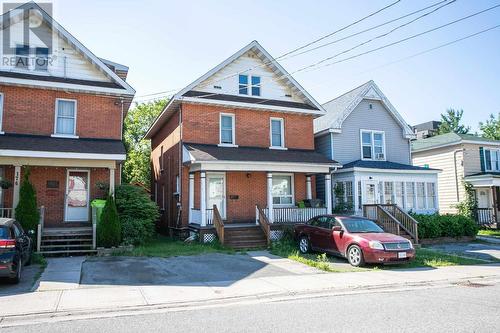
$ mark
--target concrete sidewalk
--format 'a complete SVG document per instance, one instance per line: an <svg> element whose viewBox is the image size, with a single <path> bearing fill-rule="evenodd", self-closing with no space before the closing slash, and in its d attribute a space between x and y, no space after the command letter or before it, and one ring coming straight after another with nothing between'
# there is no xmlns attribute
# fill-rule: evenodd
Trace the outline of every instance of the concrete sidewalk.
<svg viewBox="0 0 500 333"><path fill-rule="evenodd" d="M281 295L286 296L301 294L328 292L337 292L341 293L380 288L392 288L449 283L456 283L479 279L491 279L500 280L500 264L489 264L491 265L455 266L436 268L402 269L339 273L323 273L303 275L286 275L267 277L261 277L231 281L167 285L129 286L105 286L43 291L2 297L3 304L9 304L0 310L1 325L8 325L9 321L23 320L24 316L45 314L56 315L83 313L99 313L130 310L135 308L146 309L150 306L177 306L203 302L250 297L258 298Z"/></svg>

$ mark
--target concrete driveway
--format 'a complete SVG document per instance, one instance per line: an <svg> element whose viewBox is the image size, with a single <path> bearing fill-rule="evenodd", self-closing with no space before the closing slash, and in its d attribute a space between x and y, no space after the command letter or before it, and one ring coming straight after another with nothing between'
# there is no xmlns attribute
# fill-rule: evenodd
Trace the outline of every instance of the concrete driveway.
<svg viewBox="0 0 500 333"><path fill-rule="evenodd" d="M469 257L485 260L492 261L496 261L500 260L500 244L485 243L477 242L473 242L469 243L458 243L442 244L429 246L429 248L453 254Z"/></svg>
<svg viewBox="0 0 500 333"><path fill-rule="evenodd" d="M41 271L41 266L37 265L31 265L29 266L25 266L22 271L21 280L18 284L12 284L9 280L4 278L0 278L0 296L13 295L31 292L34 283L38 275Z"/></svg>
<svg viewBox="0 0 500 333"><path fill-rule="evenodd" d="M284 276L291 275L317 274L322 272L318 270L290 260L274 256L265 251L253 251L246 254L211 254L192 256L184 256L168 258L144 257L90 257L83 263L81 276L80 287L102 285L127 285L131 286L144 285L162 285L201 284L213 282L234 281L252 278Z"/></svg>

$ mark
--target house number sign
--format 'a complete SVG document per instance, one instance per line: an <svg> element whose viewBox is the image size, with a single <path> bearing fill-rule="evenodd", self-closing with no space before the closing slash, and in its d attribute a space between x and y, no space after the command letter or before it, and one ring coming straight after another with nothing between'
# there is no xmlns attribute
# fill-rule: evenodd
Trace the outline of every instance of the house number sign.
<svg viewBox="0 0 500 333"><path fill-rule="evenodd" d="M19 185L20 174L20 171L15 171L14 183L16 187L17 186Z"/></svg>

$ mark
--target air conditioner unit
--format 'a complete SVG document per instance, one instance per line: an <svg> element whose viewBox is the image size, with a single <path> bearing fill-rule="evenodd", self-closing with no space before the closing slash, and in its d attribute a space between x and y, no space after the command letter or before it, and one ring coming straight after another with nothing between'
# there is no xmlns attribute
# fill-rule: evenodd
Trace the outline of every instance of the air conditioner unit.
<svg viewBox="0 0 500 333"><path fill-rule="evenodd" d="M377 153L375 157L377 161L378 160L384 160L385 158L385 157L384 153Z"/></svg>

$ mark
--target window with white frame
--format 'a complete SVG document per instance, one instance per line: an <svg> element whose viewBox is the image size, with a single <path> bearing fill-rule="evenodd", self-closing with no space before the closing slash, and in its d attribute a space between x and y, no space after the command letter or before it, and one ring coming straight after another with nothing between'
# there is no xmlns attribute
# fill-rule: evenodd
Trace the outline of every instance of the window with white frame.
<svg viewBox="0 0 500 333"><path fill-rule="evenodd" d="M239 80L238 85L239 83L239 94L244 95L260 96L261 94L261 77L259 76L251 76L240 74L238 80Z"/></svg>
<svg viewBox="0 0 500 333"><path fill-rule="evenodd" d="M380 131L366 130L361 130L361 151L362 159L369 160L385 160L385 133Z"/></svg>
<svg viewBox="0 0 500 333"><path fill-rule="evenodd" d="M30 50L28 45L17 45L16 48L16 55L15 64L16 68L27 69L29 69L29 56Z"/></svg>
<svg viewBox="0 0 500 333"><path fill-rule="evenodd" d="M419 182L418 181L416 190L417 196L417 208L420 209L424 209L425 207L425 183L423 182Z"/></svg>
<svg viewBox="0 0 500 333"><path fill-rule="evenodd" d="M415 192L414 183L412 182L406 182L406 186L407 202L407 207L405 207L409 210L411 210L415 209L415 203L414 205L415 199Z"/></svg>
<svg viewBox="0 0 500 333"><path fill-rule="evenodd" d="M248 75L239 75L239 94L248 95Z"/></svg>
<svg viewBox="0 0 500 333"><path fill-rule="evenodd" d="M485 170L488 171L500 171L500 150L486 149L484 150L485 166Z"/></svg>
<svg viewBox="0 0 500 333"><path fill-rule="evenodd" d="M0 93L0 132L4 131L3 130L3 111L4 97L3 93Z"/></svg>
<svg viewBox="0 0 500 333"><path fill-rule="evenodd" d="M48 55L49 49L45 47L36 47L35 50L36 59L35 60L35 70L38 71L47 71L48 67Z"/></svg>
<svg viewBox="0 0 500 333"><path fill-rule="evenodd" d="M271 147L280 148L284 148L284 122L282 118L271 118L270 122L271 132Z"/></svg>
<svg viewBox="0 0 500 333"><path fill-rule="evenodd" d="M261 78L258 76L252 76L251 79L251 92L252 96L260 96L261 94Z"/></svg>
<svg viewBox="0 0 500 333"><path fill-rule="evenodd" d="M406 208L405 206L404 199L405 195L404 182L395 182L395 202L399 207Z"/></svg>
<svg viewBox="0 0 500 333"><path fill-rule="evenodd" d="M384 182L384 193L385 203L388 204L392 204L394 203L393 192L393 183L391 182Z"/></svg>
<svg viewBox="0 0 500 333"><path fill-rule="evenodd" d="M220 116L220 144L225 145L234 145L235 143L235 118L234 114L225 114L221 113Z"/></svg>
<svg viewBox="0 0 500 333"><path fill-rule="evenodd" d="M292 175L273 175L272 180L272 189L273 205L293 205L293 184Z"/></svg>
<svg viewBox="0 0 500 333"><path fill-rule="evenodd" d="M430 209L435 209L436 207L436 196L435 183L426 183L427 189L427 208Z"/></svg>
<svg viewBox="0 0 500 333"><path fill-rule="evenodd" d="M55 130L55 134L60 135L67 135L72 136L76 135L76 100L56 99L56 113Z"/></svg>

